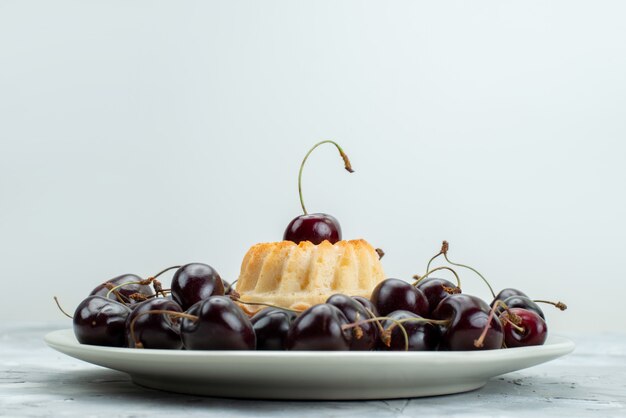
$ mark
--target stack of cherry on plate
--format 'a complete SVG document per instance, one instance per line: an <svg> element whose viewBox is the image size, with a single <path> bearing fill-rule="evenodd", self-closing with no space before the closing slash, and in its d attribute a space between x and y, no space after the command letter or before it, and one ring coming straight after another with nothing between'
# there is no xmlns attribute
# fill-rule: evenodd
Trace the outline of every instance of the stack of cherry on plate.
<svg viewBox="0 0 626 418"><path fill-rule="evenodd" d="M333 294L324 303L315 305L301 312L270 305L248 317L235 289L207 264L195 263L171 267L148 279L131 274L121 275L98 286L77 307L73 316L73 327L77 339L81 344L151 349L224 350L348 350L406 351L437 350L441 351L498 349L543 344L547 336L545 317L537 302L551 303L563 311L565 304L533 300L519 290L508 288L495 295L487 282L494 299L489 304L478 297L462 293L458 274L451 266L466 267L482 275L468 266L451 262L448 257L448 243L444 241L441 250L429 261L426 274L414 277L414 283L392 278L381 281L373 290L370 298ZM164 289L158 279L163 273L175 269L170 288ZM430 276L436 271L448 271L456 277L456 283ZM431 262L442 255L449 265L429 269Z"/></svg>

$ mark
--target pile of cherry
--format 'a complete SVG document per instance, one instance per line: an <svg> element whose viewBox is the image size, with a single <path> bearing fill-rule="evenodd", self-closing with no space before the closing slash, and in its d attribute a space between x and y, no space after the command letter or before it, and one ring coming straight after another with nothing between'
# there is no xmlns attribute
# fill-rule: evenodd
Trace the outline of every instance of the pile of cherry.
<svg viewBox="0 0 626 418"><path fill-rule="evenodd" d="M325 303L316 305L302 312L276 307L266 306L251 317L247 315L236 291L209 265L197 263L171 267L148 279L130 274L120 276L98 286L79 304L73 316L73 328L78 341L83 344L152 349L231 350L459 350L495 349L543 344L548 336L544 313L536 302L548 302L563 310L565 304L532 300L519 290L508 288L495 295L491 305L476 296L461 293L459 276L449 265L430 269L431 261L442 254L451 265L469 268L480 274L469 266L453 263L448 258L448 243L444 242L441 251L430 260L425 276L416 276L414 284L392 278L381 281L368 298L334 294ZM176 269L169 289L164 289L157 278L166 271ZM456 278L456 284L444 279L428 277L435 271L449 270Z"/></svg>

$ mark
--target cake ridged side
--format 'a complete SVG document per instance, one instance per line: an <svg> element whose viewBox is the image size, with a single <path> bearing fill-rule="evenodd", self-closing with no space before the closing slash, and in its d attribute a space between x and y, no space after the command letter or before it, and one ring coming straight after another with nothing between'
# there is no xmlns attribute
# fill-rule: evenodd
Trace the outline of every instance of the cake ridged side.
<svg viewBox="0 0 626 418"><path fill-rule="evenodd" d="M289 308L302 309L324 301L332 294L339 293L369 297L373 288L385 278L378 255L370 244L363 240L340 241L333 245L326 240L317 246L307 241L296 244L290 241L258 244L252 247L244 257L237 283L237 289L243 302L260 302Z"/></svg>

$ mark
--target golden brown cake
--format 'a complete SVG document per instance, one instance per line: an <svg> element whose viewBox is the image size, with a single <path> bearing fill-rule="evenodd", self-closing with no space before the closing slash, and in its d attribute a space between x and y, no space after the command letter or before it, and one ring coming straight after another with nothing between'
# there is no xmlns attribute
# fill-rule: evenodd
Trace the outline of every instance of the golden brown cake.
<svg viewBox="0 0 626 418"><path fill-rule="evenodd" d="M317 246L306 240L298 244L290 241L257 244L250 248L243 260L236 288L243 302L260 302L298 310L303 310L315 304L322 303L332 294L341 293L351 296L370 296L372 290L385 276L378 255L373 247L364 240L339 241L335 245L325 240ZM245 310L253 312L263 307L247 305Z"/></svg>

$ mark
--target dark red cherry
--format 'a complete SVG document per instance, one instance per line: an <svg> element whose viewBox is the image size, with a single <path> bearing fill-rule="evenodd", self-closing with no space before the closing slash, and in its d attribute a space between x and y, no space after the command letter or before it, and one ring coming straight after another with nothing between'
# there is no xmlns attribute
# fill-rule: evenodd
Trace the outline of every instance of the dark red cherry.
<svg viewBox="0 0 626 418"><path fill-rule="evenodd" d="M122 298L124 303L130 304L131 308L136 304L140 302L130 298L131 295L137 293L141 294L145 296L150 296L154 295L154 291L150 285L136 284L144 279L134 274L125 274L116 277L106 282L99 285L91 291L90 295L94 295L106 297L107 294L109 294L109 299L119 301L113 292L109 293L109 290L105 285L109 283L114 286L118 286L127 283L132 283L120 287L116 289Z"/></svg>
<svg viewBox="0 0 626 418"><path fill-rule="evenodd" d="M180 335L180 318L175 316L162 313L145 313L149 311L162 310L178 313L182 312L180 305L172 300L165 298L154 298L137 304L136 307L128 317L126 321L126 335L127 345L132 348L136 347L137 342L141 344L142 348L165 349L182 349L182 341ZM134 340L131 331L131 324L134 332Z"/></svg>
<svg viewBox="0 0 626 418"><path fill-rule="evenodd" d="M179 268L175 273L172 279L171 290L172 297L184 310L188 310L191 306L200 301L208 298L212 296L224 296L224 287L223 282L216 270L207 264L199 263L190 263Z"/></svg>
<svg viewBox="0 0 626 418"><path fill-rule="evenodd" d="M435 319L451 321L444 327L440 342L440 350L462 351L483 349L497 349L502 347L503 339L503 332L501 322L494 316L489 323L489 328L481 346L477 347L475 343L480 337L488 322L490 307L481 298L465 294L452 294L442 300L432 314Z"/></svg>
<svg viewBox="0 0 626 418"><path fill-rule="evenodd" d="M509 348L536 345L543 345L547 337L547 326L545 321L535 312L520 308L511 308L509 312L505 311L500 316L503 325L505 346ZM508 319L510 314L517 316L519 320L515 321L517 327L522 328L520 330L513 326Z"/></svg>
<svg viewBox="0 0 626 418"><path fill-rule="evenodd" d="M493 300L490 305L491 306L493 307L495 302L499 300L503 301L510 297L515 296L519 296L528 297L525 293L517 289L511 288L506 288L504 289L503 289L497 294Z"/></svg>
<svg viewBox="0 0 626 418"><path fill-rule="evenodd" d="M409 321L401 323L406 331L408 338L408 351L418 351L435 350L438 346L440 335L439 327L427 322L414 322ZM379 339L378 348L382 350L401 351L405 351L406 347L406 338L399 325L390 319L386 319L381 323L385 330L391 329L389 347L383 341ZM407 319L418 319L423 317L408 311L401 310L390 313L387 317L397 321Z"/></svg>
<svg viewBox="0 0 626 418"><path fill-rule="evenodd" d="M370 298L371 301L381 316L385 316L394 311L399 310L404 310L409 311L421 316L427 316L429 313L429 306L428 301L423 292L410 284L402 280L391 278L379 283L374 289Z"/></svg>
<svg viewBox="0 0 626 418"><path fill-rule="evenodd" d="M539 315L541 318L545 320L545 315L539 305L533 301L529 298L524 296L512 296L505 299L504 302L508 308L520 308L532 311ZM502 311L500 309L498 312Z"/></svg>
<svg viewBox="0 0 626 418"><path fill-rule="evenodd" d="M428 300L430 310L429 314L434 310L443 299L451 294L461 293L461 289L454 284L447 280L438 278L425 278L416 285L417 289L421 290Z"/></svg>
<svg viewBox="0 0 626 418"><path fill-rule="evenodd" d="M197 317L197 319L182 318L180 329L184 347L189 350L254 350L256 345L255 333L251 322L242 310L227 296L212 296L193 305L186 313Z"/></svg>
<svg viewBox="0 0 626 418"><path fill-rule="evenodd" d="M254 315L250 320L253 326L256 336L256 350L286 350L286 344L287 334L291 325L297 316L296 312L271 307L263 309Z"/></svg>
<svg viewBox="0 0 626 418"><path fill-rule="evenodd" d="M329 297L326 301L326 303L337 307L351 323L357 323L361 321L369 319L370 315L367 311L364 306L351 297L341 294L336 294ZM378 340L378 330L376 322L367 322L358 325L358 328L352 328L352 340L350 346L350 350L359 351L366 351L374 349ZM358 329L361 331L356 331Z"/></svg>
<svg viewBox="0 0 626 418"><path fill-rule="evenodd" d="M299 243L305 241L309 241L316 245L327 239L332 245L342 239L341 227L337 219L330 215L322 213L317 213L309 214L306 209L304 202L302 191L302 176L303 168L311 152L319 146L328 143L334 145L337 149L344 163L344 168L352 174L353 170L348 157L340 146L335 141L325 140L314 145L305 156L301 164L298 177L298 189L303 215L298 216L289 223L283 235L283 240Z"/></svg>
<svg viewBox="0 0 626 418"><path fill-rule="evenodd" d="M287 337L287 350L328 350L344 351L349 350L352 337L352 329L344 329L341 327L350 323L345 316L337 307L327 304L319 304L311 307L300 314L293 323L290 328Z"/></svg>
<svg viewBox="0 0 626 418"><path fill-rule="evenodd" d="M371 312L371 314L375 317L379 316L379 312L378 311L371 301L371 300L365 297L361 296L352 296L352 298L358 302L364 307Z"/></svg>
<svg viewBox="0 0 626 418"><path fill-rule="evenodd" d="M124 304L96 295L86 297L77 307L73 316L73 325L74 333L79 343L84 344L105 346L122 347L125 345L125 326L126 320L132 310Z"/></svg>
<svg viewBox="0 0 626 418"><path fill-rule="evenodd" d="M293 219L289 224L284 232L283 239L297 243L304 241L309 241L316 245L326 240L333 244L341 240L342 236L340 224L336 218L331 215L320 213L301 215Z"/></svg>

